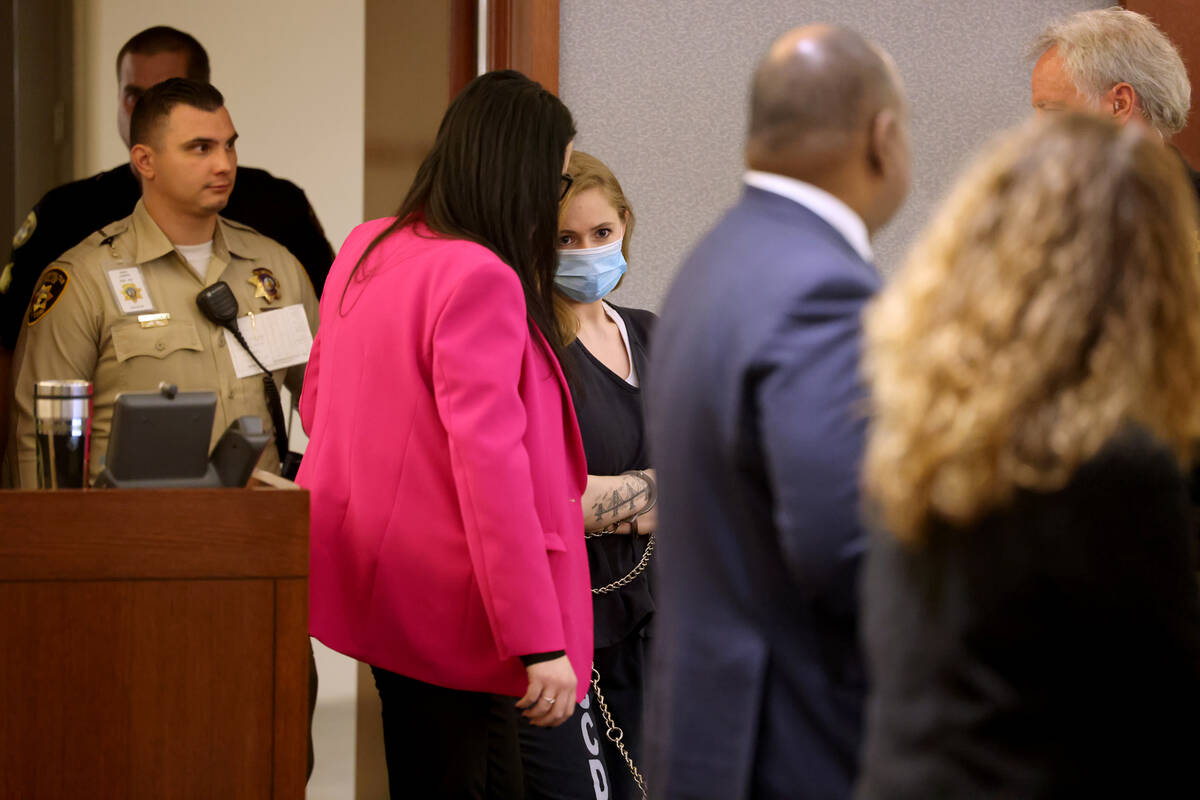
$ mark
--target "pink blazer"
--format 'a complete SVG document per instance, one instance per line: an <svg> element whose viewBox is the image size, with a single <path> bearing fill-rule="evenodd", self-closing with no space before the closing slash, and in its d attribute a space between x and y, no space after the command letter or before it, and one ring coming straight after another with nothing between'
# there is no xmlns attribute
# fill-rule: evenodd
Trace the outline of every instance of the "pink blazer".
<svg viewBox="0 0 1200 800"><path fill-rule="evenodd" d="M580 505L587 474L580 436L564 377L546 341L529 327L521 285L514 271L486 248L469 242L418 236L410 227L393 234L378 246L342 295L348 276L369 242L393 220L381 219L362 224L349 235L332 268L320 306L320 325L307 368L299 410L310 439L297 481L311 492L310 629L326 645L354 658L425 682L457 689L522 696L528 684L519 655L565 649L578 676L578 700L588 687L592 654L592 608Z"/></svg>

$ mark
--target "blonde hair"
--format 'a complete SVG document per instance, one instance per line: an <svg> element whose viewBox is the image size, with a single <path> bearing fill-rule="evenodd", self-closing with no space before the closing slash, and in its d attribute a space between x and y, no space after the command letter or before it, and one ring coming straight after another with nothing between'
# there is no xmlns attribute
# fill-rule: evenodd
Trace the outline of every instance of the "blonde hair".
<svg viewBox="0 0 1200 800"><path fill-rule="evenodd" d="M597 188L601 189L608 201L621 217L624 225L624 233L622 241L622 254L628 263L629 257L629 247L635 223L634 213L615 175L602 161L587 153L575 149L569 161L567 173L574 180L559 205L560 223L562 216L576 197L585 191ZM554 301L556 318L564 336L565 343L570 344L578 335L579 323L574 312L560 293L556 292Z"/></svg>
<svg viewBox="0 0 1200 800"><path fill-rule="evenodd" d="M1176 154L1132 125L1122 129L1100 117L1069 114L1034 120L1002 137L961 180L911 252L903 269L866 312L864 370L871 389L872 420L865 460L865 490L871 506L894 536L912 543L923 539L934 521L963 526L1006 504L1017 490L1052 491L1059 488L1126 423L1140 423L1170 447L1183 465L1189 460L1197 432L1197 396L1200 391L1200 276L1197 271L1196 200Z"/></svg>
<svg viewBox="0 0 1200 800"><path fill-rule="evenodd" d="M1079 12L1050 26L1035 40L1031 48L1031 55L1035 60L1051 48L1056 48L1072 81L1081 93L1097 101L1116 84L1124 82L1133 86L1148 123L1166 138L1176 134L1186 126L1190 104L1191 86L1183 60L1174 45L1150 19L1138 13L1115 7Z"/></svg>

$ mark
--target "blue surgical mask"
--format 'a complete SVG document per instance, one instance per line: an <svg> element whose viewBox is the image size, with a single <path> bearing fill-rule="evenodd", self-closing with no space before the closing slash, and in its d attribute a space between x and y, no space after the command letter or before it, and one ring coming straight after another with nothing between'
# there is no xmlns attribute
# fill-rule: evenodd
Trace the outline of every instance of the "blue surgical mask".
<svg viewBox="0 0 1200 800"><path fill-rule="evenodd" d="M556 287L569 298L582 303L590 303L600 300L613 290L628 268L621 250L622 242L619 238L612 243L593 248L558 251L558 264L555 280Z"/></svg>

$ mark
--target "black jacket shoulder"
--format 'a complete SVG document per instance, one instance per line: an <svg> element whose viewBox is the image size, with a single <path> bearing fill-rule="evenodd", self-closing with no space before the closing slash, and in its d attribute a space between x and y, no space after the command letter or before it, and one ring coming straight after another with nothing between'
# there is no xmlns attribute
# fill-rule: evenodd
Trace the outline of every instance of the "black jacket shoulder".
<svg viewBox="0 0 1200 800"><path fill-rule="evenodd" d="M221 216L250 227L262 234L277 241L289 250L303 266L319 297L335 256L316 214L303 190L291 181L274 176L265 170L251 167L239 167L233 193Z"/></svg>
<svg viewBox="0 0 1200 800"><path fill-rule="evenodd" d="M310 206L305 192L297 185L289 180L275 176L266 170L258 168L238 166L236 181L237 190L253 197L263 198L282 208L290 204L293 209L307 210Z"/></svg>
<svg viewBox="0 0 1200 800"><path fill-rule="evenodd" d="M1197 796L1200 786L1191 758L1200 729L1200 596L1193 567L1195 549L1181 471L1171 450L1143 429L1129 427L1077 470L1061 490L1042 492L1020 490L1007 506L966 527L941 526L922 547L908 547L883 534L873 536L863 586L865 639L873 693L858 798Z"/></svg>
<svg viewBox="0 0 1200 800"><path fill-rule="evenodd" d="M121 216L128 216L140 195L140 186L129 164L122 164L111 169L55 187L46 192L34 207L39 216L63 209L80 210L81 203L91 205L99 199L111 204L116 199L123 201L133 200L129 205L129 212ZM105 215L95 214L93 218Z"/></svg>
<svg viewBox="0 0 1200 800"><path fill-rule="evenodd" d="M53 188L36 203L19 230L13 244L11 265L6 268L8 275L0 293L0 347L11 350L15 348L25 310L41 273L55 260L99 229L131 214L140 195L140 186L127 163L107 171Z"/></svg>

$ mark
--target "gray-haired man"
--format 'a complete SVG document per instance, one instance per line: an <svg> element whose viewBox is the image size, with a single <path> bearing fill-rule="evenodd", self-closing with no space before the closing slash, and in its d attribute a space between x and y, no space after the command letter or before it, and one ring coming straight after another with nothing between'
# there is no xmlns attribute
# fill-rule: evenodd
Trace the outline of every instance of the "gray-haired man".
<svg viewBox="0 0 1200 800"><path fill-rule="evenodd" d="M1031 78L1031 103L1038 113L1068 110L1093 112L1109 115L1122 124L1137 120L1159 133L1166 142L1186 126L1192 91L1185 66L1177 48L1148 17L1120 8L1111 8L1080 12L1050 25L1034 40L1030 56L1036 59ZM1192 179L1200 195L1200 173L1191 170Z"/></svg>

